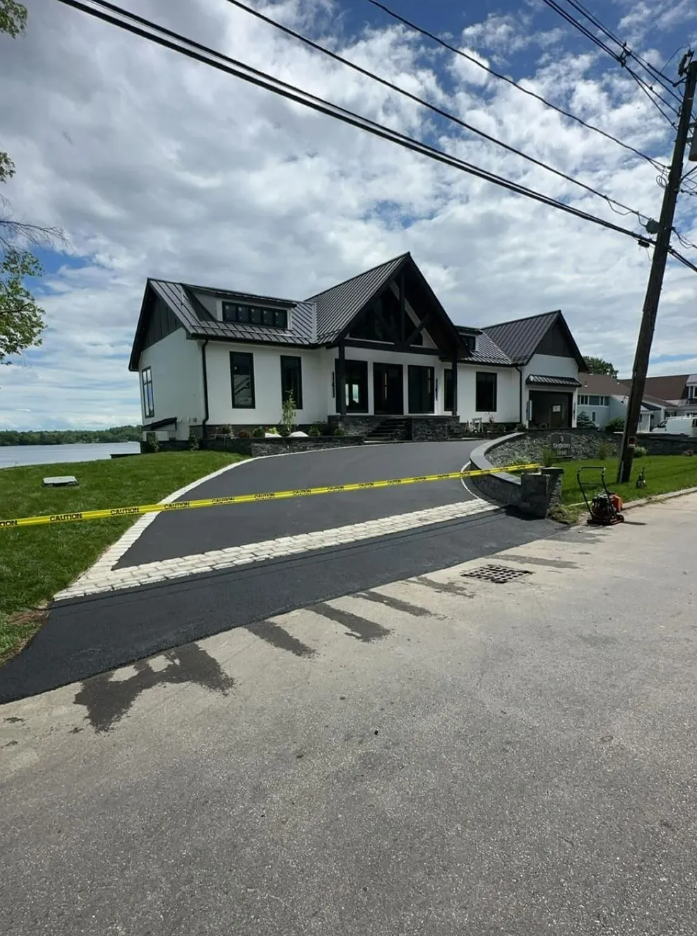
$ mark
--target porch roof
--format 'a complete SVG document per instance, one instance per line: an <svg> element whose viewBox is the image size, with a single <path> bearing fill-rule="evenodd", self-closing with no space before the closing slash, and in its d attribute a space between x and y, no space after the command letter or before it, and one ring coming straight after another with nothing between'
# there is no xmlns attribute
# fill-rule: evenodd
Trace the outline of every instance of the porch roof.
<svg viewBox="0 0 697 936"><path fill-rule="evenodd" d="M553 387L557 386L570 387L581 387L582 385L580 381L572 377L563 377L547 375L529 375L526 380L526 385L543 386L549 386Z"/></svg>

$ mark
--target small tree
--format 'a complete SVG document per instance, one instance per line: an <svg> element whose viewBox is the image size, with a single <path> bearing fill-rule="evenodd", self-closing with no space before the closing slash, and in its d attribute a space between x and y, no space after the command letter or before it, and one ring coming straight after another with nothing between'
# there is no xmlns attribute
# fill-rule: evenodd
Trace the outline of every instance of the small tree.
<svg viewBox="0 0 697 936"><path fill-rule="evenodd" d="M282 405L282 417L281 421L282 433L287 436L295 429L296 421L296 409L294 397L292 391L286 395Z"/></svg>
<svg viewBox="0 0 697 936"><path fill-rule="evenodd" d="M577 415L577 428L593 428L595 425L592 419L587 413L583 412L579 412Z"/></svg>

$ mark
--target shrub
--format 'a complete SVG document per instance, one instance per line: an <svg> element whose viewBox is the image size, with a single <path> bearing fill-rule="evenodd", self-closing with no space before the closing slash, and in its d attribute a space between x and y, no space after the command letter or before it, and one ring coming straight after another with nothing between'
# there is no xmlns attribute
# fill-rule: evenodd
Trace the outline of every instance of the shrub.
<svg viewBox="0 0 697 936"><path fill-rule="evenodd" d="M160 448L160 444L158 440L155 432L146 432L146 445L149 451L155 453L159 452Z"/></svg>
<svg viewBox="0 0 697 936"><path fill-rule="evenodd" d="M234 438L234 431L232 425L227 425L220 428L223 435L229 438Z"/></svg>
<svg viewBox="0 0 697 936"><path fill-rule="evenodd" d="M605 427L605 431L609 433L622 432L625 426L625 420L621 417L616 417L610 420L609 420Z"/></svg>
<svg viewBox="0 0 697 936"><path fill-rule="evenodd" d="M577 428L594 428L595 426L594 422L588 414L584 412L580 412L577 416Z"/></svg>
<svg viewBox="0 0 697 936"><path fill-rule="evenodd" d="M637 445L634 449L634 458L640 458L645 457L649 454L647 448L643 446Z"/></svg>
<svg viewBox="0 0 697 936"><path fill-rule="evenodd" d="M248 429L243 429L238 431L238 438L243 439L248 439L252 436L251 435Z"/></svg>
<svg viewBox="0 0 697 936"><path fill-rule="evenodd" d="M295 428L296 412L295 401L292 392L289 392L282 404L282 415L281 424L282 430L281 435L288 436Z"/></svg>
<svg viewBox="0 0 697 936"><path fill-rule="evenodd" d="M271 426L263 429L264 434L276 435L276 436L284 434L279 430L279 428L275 426Z"/></svg>
<svg viewBox="0 0 697 936"><path fill-rule="evenodd" d="M191 451L195 451L199 449L199 440L194 434L190 432L188 440L188 449Z"/></svg>
<svg viewBox="0 0 697 936"><path fill-rule="evenodd" d="M257 427L252 430L252 438L263 438L265 435L265 429L262 427Z"/></svg>
<svg viewBox="0 0 697 936"><path fill-rule="evenodd" d="M333 435L338 437L341 436L345 436L346 432L344 428L340 426L337 426L334 430Z"/></svg>
<svg viewBox="0 0 697 936"><path fill-rule="evenodd" d="M605 441L601 441L598 446L597 451L597 455L600 460L603 461L607 460L610 456L610 449L609 445Z"/></svg>
<svg viewBox="0 0 697 936"><path fill-rule="evenodd" d="M554 448L549 446L543 446L541 454L541 460L544 467L552 467L559 458L558 454Z"/></svg>
<svg viewBox="0 0 697 936"><path fill-rule="evenodd" d="M315 424L310 427L307 434L311 437L318 437L322 435L322 430L319 425Z"/></svg>

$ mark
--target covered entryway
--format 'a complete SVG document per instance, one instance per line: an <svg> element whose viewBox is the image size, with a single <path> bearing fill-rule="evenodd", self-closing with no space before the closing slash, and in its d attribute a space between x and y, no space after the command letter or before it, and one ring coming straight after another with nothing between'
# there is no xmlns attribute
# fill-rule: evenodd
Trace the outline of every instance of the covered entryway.
<svg viewBox="0 0 697 936"><path fill-rule="evenodd" d="M564 392L530 391L529 397L530 403L529 426L536 428L571 428L572 422L573 400L573 394Z"/></svg>
<svg viewBox="0 0 697 936"><path fill-rule="evenodd" d="M403 366L399 364L377 362L373 363L374 410L375 415L402 415L404 411L404 393Z"/></svg>

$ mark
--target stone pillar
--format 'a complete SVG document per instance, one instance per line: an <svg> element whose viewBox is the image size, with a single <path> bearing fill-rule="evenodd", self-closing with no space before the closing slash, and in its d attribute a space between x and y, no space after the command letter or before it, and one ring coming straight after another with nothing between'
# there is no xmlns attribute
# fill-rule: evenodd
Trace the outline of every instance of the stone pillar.
<svg viewBox="0 0 697 936"><path fill-rule="evenodd" d="M546 517L551 507L561 503L562 476L565 471L561 468L544 468L538 471L524 473L521 477L521 493L520 510L524 513L541 518Z"/></svg>

